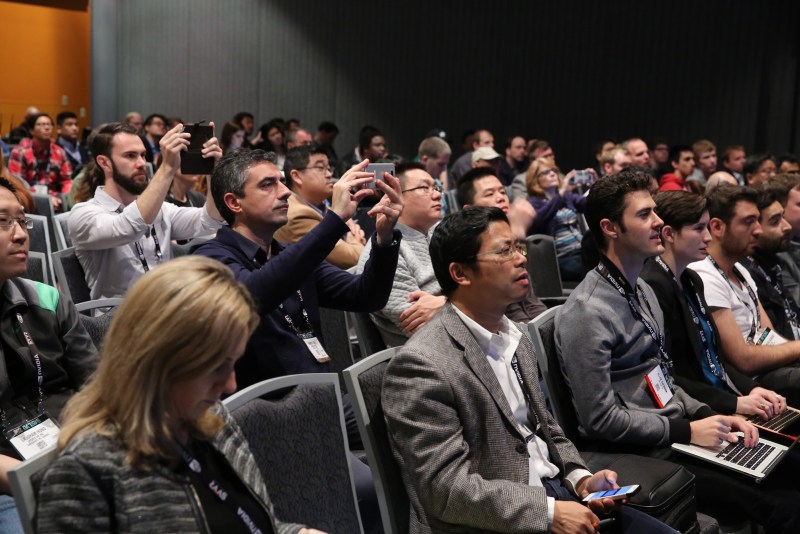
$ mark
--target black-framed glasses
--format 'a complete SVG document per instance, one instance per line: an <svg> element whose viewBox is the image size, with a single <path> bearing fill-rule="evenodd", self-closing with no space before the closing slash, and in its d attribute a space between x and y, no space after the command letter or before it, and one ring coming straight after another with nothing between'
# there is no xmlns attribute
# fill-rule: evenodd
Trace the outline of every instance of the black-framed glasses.
<svg viewBox="0 0 800 534"><path fill-rule="evenodd" d="M312 165L314 166L310 166L303 168L297 169L295 169L299 171L308 170L314 170L319 171L325 173L332 172L332 167L329 165Z"/></svg>
<svg viewBox="0 0 800 534"><path fill-rule="evenodd" d="M0 228L6 230L13 228L15 224L19 224L22 229L29 230L33 229L33 219L25 217L15 218L0 218Z"/></svg>
<svg viewBox="0 0 800 534"><path fill-rule="evenodd" d="M502 248L491 250L476 254L476 258L489 255L494 255L498 257L503 261L507 261L513 258L516 253L518 253L524 257L527 257L527 246L522 243L516 243L512 245L508 245Z"/></svg>
<svg viewBox="0 0 800 534"><path fill-rule="evenodd" d="M425 194L432 194L433 192L442 193L442 187L437 184L432 185L423 185L412 188L406 189L401 191L402 193L420 190L424 190Z"/></svg>

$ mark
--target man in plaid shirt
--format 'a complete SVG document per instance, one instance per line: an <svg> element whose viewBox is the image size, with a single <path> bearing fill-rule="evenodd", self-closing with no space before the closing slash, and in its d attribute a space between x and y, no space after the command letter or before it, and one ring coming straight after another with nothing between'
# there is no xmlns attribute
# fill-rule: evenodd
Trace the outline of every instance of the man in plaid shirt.
<svg viewBox="0 0 800 534"><path fill-rule="evenodd" d="M46 114L36 114L29 118L28 125L32 135L32 139L23 139L12 151L8 164L9 173L29 183L33 191L49 192L55 210L59 211L61 207L60 193L69 193L72 183L71 178L72 168L64 150L51 140L53 125L52 119Z"/></svg>

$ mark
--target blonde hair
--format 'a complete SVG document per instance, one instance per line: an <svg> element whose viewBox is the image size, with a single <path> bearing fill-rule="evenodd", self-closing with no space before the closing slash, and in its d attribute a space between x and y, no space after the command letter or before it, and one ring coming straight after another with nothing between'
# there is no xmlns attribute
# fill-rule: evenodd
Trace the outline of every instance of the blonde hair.
<svg viewBox="0 0 800 534"><path fill-rule="evenodd" d="M535 196L540 197L545 197L545 192L539 183L539 177L544 169L555 169L559 176L559 188L561 185L561 174L557 166L553 164L553 162L547 158L538 158L532 162L526 172L526 186L529 197Z"/></svg>
<svg viewBox="0 0 800 534"><path fill-rule="evenodd" d="M173 384L204 376L220 366L243 336L249 337L259 321L250 292L235 280L229 268L213 259L196 256L188 256L172 260L146 274L131 288L115 316L105 339L99 366L89 383L69 401L64 411L58 447L63 448L74 439L93 432L119 439L127 449L126 462L146 469L149 462L174 461L177 457L173 444L175 438L169 414L174 412L168 393ZM222 427L222 420L208 410L192 429L201 436L210 437Z"/></svg>

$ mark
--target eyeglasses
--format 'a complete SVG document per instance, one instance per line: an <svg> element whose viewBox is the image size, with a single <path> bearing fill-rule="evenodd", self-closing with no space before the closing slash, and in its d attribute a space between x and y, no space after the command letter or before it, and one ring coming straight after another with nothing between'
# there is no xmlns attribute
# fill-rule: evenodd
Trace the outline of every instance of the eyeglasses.
<svg viewBox="0 0 800 534"><path fill-rule="evenodd" d="M401 191L402 193L420 190L425 192L422 194L432 194L433 192L442 193L442 187L437 184L433 185L423 185L412 188L406 189Z"/></svg>
<svg viewBox="0 0 800 534"><path fill-rule="evenodd" d="M525 244L519 243L514 243L516 244L506 246L502 248L483 252L475 255L477 257L489 255L496 255L503 261L507 261L513 258L515 253L518 253L524 257L527 257L527 248Z"/></svg>
<svg viewBox="0 0 800 534"><path fill-rule="evenodd" d="M542 176L546 176L552 174L558 174L558 172L555 168L552 168L548 169L540 171L539 175Z"/></svg>
<svg viewBox="0 0 800 534"><path fill-rule="evenodd" d="M22 229L29 230L33 229L34 220L26 217L14 218L4 218L0 218L0 229L8 230L13 228L15 224L19 224Z"/></svg>
<svg viewBox="0 0 800 534"><path fill-rule="evenodd" d="M297 169L295 169L299 171L306 170L315 170L324 173L332 172L332 167L328 165L312 165L314 166L304 167L306 168Z"/></svg>

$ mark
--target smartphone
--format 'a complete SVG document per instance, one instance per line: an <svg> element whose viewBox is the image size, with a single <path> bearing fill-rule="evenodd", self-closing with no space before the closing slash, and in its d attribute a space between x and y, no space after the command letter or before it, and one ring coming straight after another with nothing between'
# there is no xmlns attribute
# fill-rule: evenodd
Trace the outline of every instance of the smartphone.
<svg viewBox="0 0 800 534"><path fill-rule="evenodd" d="M591 183L593 179L593 175L589 172L585 170L577 170L574 175L570 180L570 184L585 185Z"/></svg>
<svg viewBox="0 0 800 534"><path fill-rule="evenodd" d="M395 176L395 163L372 163L367 165L365 172L370 172L375 174L375 181L365 184L362 188L376 189L376 182L379 180L384 180L384 172L388 173L393 176Z"/></svg>
<svg viewBox="0 0 800 534"><path fill-rule="evenodd" d="M582 500L585 502L597 499L608 498L614 500L618 500L634 494L639 490L640 486L638 485L631 485L627 486L624 486L617 489L613 489L595 492L590 494Z"/></svg>
<svg viewBox="0 0 800 534"><path fill-rule="evenodd" d="M190 144L187 150L181 154L181 173L185 175L209 175L213 173L214 165L214 158L202 158L202 149L204 144L213 137L213 129L211 125L193 124L188 124L184 126L184 132L190 134Z"/></svg>

